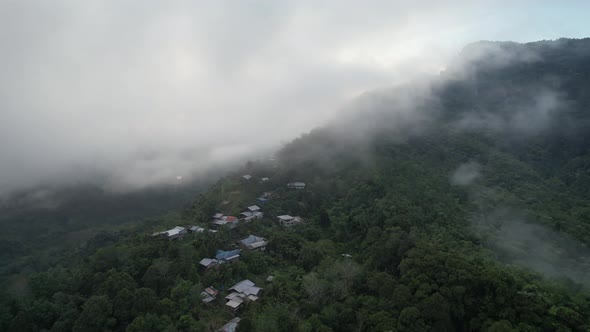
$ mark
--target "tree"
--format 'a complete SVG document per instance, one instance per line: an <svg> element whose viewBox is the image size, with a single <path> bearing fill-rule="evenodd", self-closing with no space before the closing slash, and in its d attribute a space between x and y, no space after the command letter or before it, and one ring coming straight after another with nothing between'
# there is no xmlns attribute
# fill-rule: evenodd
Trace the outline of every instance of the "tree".
<svg viewBox="0 0 590 332"><path fill-rule="evenodd" d="M159 332L164 330L169 324L169 320L164 317L158 317L157 315L148 313L148 314L136 317L127 327L126 330L128 332Z"/></svg>
<svg viewBox="0 0 590 332"><path fill-rule="evenodd" d="M184 315L179 318L179 319L176 325L176 326L179 331L186 332L196 332L205 331L205 327L203 323L195 320L192 316L188 315Z"/></svg>
<svg viewBox="0 0 590 332"><path fill-rule="evenodd" d="M74 325L73 331L103 331L111 329L115 325L116 321L112 316L112 306L108 299L108 297L103 295L104 296L93 296L84 303L80 317L76 321Z"/></svg>
<svg viewBox="0 0 590 332"><path fill-rule="evenodd" d="M151 312L155 312L157 309L157 305L158 299L156 293L152 289L148 288L139 288L134 292L133 315L139 315Z"/></svg>
<svg viewBox="0 0 590 332"><path fill-rule="evenodd" d="M492 323L487 330L489 332L510 332L514 331L512 328L512 326L509 321L503 320Z"/></svg>
<svg viewBox="0 0 590 332"><path fill-rule="evenodd" d="M126 288L119 290L113 301L113 314L117 319L120 325L128 324L133 316L134 302L134 292L133 292Z"/></svg>
<svg viewBox="0 0 590 332"><path fill-rule="evenodd" d="M236 332L250 332L254 331L253 326L252 320L248 317L245 317L241 319L237 327Z"/></svg>
<svg viewBox="0 0 590 332"><path fill-rule="evenodd" d="M424 321L419 311L416 307L407 307L401 311L398 319L398 323L397 327L399 332L415 332L428 331L428 327Z"/></svg>

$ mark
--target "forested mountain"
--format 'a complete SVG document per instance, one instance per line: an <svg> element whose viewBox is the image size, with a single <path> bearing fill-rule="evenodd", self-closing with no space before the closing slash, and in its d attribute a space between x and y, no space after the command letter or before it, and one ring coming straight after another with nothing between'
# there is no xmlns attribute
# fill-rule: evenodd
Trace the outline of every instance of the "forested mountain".
<svg viewBox="0 0 590 332"><path fill-rule="evenodd" d="M114 241L76 250L47 270L27 277L25 292L17 293L8 288L2 298L0 329L12 331L50 330L55 331L215 331L235 316L241 318L238 331L589 331L590 323L590 39L577 40L563 39L524 44L483 42L469 45L445 71L430 81L371 92L360 97L338 120L302 136L280 150L273 161L249 162L232 175L222 178L177 217L135 226ZM189 234L179 241L155 238L150 234L177 225L200 225L208 229L213 213L237 215L267 191L270 200L262 206L265 218L218 231ZM199 270L200 259L215 256L216 250L227 250L252 233L269 241L265 252L242 250L239 262L206 271ZM246 278L263 288L261 297L233 312L224 305L229 287ZM304 222L291 228L277 224L277 215L301 216ZM201 302L200 292L210 285L221 291L211 304ZM288 189L287 182L305 181L305 190Z"/></svg>

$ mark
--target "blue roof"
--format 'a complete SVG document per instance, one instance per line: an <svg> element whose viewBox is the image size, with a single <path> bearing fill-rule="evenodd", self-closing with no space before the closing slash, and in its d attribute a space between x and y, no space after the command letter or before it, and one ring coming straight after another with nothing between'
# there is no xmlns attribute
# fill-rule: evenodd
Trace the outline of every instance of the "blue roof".
<svg viewBox="0 0 590 332"><path fill-rule="evenodd" d="M252 235L249 235L247 238L240 241L242 244L247 245L257 242L262 241L264 241L264 238Z"/></svg>
<svg viewBox="0 0 590 332"><path fill-rule="evenodd" d="M217 250L215 258L219 260L227 259L228 258L237 255L239 255L240 251L240 249L237 249L229 251Z"/></svg>

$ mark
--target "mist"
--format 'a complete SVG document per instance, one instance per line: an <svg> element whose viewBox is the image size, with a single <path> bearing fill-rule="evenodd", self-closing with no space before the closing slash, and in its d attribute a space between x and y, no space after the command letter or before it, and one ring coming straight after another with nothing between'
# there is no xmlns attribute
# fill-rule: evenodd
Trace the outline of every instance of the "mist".
<svg viewBox="0 0 590 332"><path fill-rule="evenodd" d="M462 187L468 192L471 202L475 208L471 213L470 220L472 227L481 238L484 245L491 250L498 259L504 263L529 269L550 278L559 279L568 279L584 286L590 286L590 248L570 235L531 219L527 214L525 208L515 204L509 207L509 203L496 198L496 191L501 189L485 185L484 174L486 168L478 162L473 160L459 165L450 175L449 180L451 184Z"/></svg>
<svg viewBox="0 0 590 332"><path fill-rule="evenodd" d="M512 209L499 207L473 219L474 226L486 236L485 242L493 249L499 259L503 262L519 266L523 266L551 278L561 279L566 278L588 287L590 283L590 248L568 235L541 224L529 221L522 212Z"/></svg>
<svg viewBox="0 0 590 332"><path fill-rule="evenodd" d="M160 2L103 1L92 3L62 0L58 1L3 1L0 5L0 156L0 193L41 185L73 185L79 183L94 183L110 190L134 190L160 184L176 184L178 175L186 180L207 175L211 169L230 168L251 159L266 158L284 142L338 117L355 97L379 87L394 86L438 74L466 42L483 39L503 39L522 40L559 37L568 30L542 29L525 23L540 23L531 18L526 21L518 6L498 13L496 5L466 1L436 2L373 1L369 2L330 1L319 4L311 1L235 2L216 1L192 3L184 1ZM482 19L490 23L500 20L519 31L517 35L489 24L482 28ZM506 14L514 19L506 23Z"/></svg>

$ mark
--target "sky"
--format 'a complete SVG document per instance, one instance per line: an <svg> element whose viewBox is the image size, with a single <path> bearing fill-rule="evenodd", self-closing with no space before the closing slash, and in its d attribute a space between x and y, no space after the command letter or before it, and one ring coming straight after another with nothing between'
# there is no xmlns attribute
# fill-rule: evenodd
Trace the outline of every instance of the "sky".
<svg viewBox="0 0 590 332"><path fill-rule="evenodd" d="M58 0L52 1L0 0L0 194L34 186L94 182L114 190L133 190L152 185L174 183L179 175L189 179L215 167L257 158L301 134L338 117L339 112L358 95L373 89L397 85L413 79L439 73L465 44L480 40L509 40L523 42L564 37L576 38L587 37L590 25L585 14L590 12L590 2L586 1L283 1L148 1L104 0L100 1Z"/></svg>

